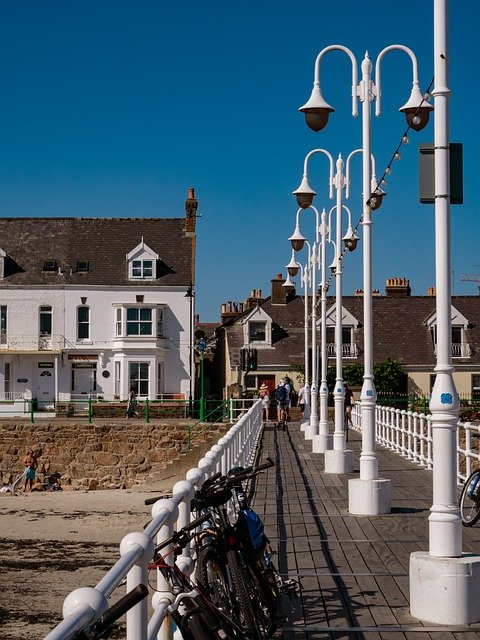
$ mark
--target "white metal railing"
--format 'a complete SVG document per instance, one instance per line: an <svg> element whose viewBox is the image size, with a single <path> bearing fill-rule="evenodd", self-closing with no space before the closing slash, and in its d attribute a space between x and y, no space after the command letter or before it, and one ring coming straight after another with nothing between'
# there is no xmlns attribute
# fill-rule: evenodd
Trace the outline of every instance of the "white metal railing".
<svg viewBox="0 0 480 640"><path fill-rule="evenodd" d="M64 619L46 636L44 640L69 640L80 630L98 620L109 604L109 599L126 576L126 588L128 592L141 583L148 584L148 564L153 555L155 538L159 543L172 535L175 529L179 529L190 523L190 502L196 488L201 486L206 478L217 472L225 473L234 466L247 466L253 463L262 431L261 401L257 400L240 419L199 462L197 467L189 470L186 475L186 479L175 484L171 499L158 500L152 507L152 520L142 532L131 533L124 537L120 545L120 559L93 588L86 587L75 590L66 597L63 607ZM157 571L157 589L152 598L153 615L148 621L148 603L146 598L130 610L126 617L126 640L173 640L173 629L167 617L167 609L173 598L169 586L159 571ZM181 570L190 574L194 568L188 546L178 561Z"/></svg>
<svg viewBox="0 0 480 640"><path fill-rule="evenodd" d="M432 469L434 464L434 458L431 415L376 405L375 410L376 442L418 464L428 469ZM474 461L480 467L480 428L468 422L464 423L460 421L457 424L456 440L457 472L457 483L462 484L472 471ZM361 432L361 402L357 402L353 408L353 427ZM478 436L472 437L472 432Z"/></svg>

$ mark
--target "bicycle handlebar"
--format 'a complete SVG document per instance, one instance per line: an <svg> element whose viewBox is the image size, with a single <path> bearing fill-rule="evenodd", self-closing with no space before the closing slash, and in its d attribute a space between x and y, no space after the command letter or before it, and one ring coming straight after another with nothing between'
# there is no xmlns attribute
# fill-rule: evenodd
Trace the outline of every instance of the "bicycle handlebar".
<svg viewBox="0 0 480 640"><path fill-rule="evenodd" d="M207 513L191 521L192 522L173 534L173 535L159 544L155 548L154 556L162 549L170 544L178 543L183 548L195 535L195 531L193 534L189 535L191 531L195 529L206 521L210 519L211 515Z"/></svg>
<svg viewBox="0 0 480 640"><path fill-rule="evenodd" d="M230 470L225 476L218 473L206 480L202 486L196 493L192 500L191 505L192 510L214 506L218 506L227 503L231 496L231 491L234 486L246 480L254 477L259 473L275 465L274 461L269 456L265 463L255 466L250 466L244 469L240 468Z"/></svg>
<svg viewBox="0 0 480 640"><path fill-rule="evenodd" d="M148 587L142 583L138 585L110 607L107 610L98 621L88 628L83 630L75 635L75 640L96 640L106 636L104 635L116 621L130 609L144 599L148 594Z"/></svg>

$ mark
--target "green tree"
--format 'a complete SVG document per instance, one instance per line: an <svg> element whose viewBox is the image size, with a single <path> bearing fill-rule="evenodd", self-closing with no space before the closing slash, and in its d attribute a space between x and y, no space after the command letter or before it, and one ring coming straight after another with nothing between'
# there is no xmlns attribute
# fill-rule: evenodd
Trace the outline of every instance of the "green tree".
<svg viewBox="0 0 480 640"><path fill-rule="evenodd" d="M386 360L375 364L373 368L375 386L378 394L391 394L398 393L401 388L401 381L403 374L403 366L398 362L387 358Z"/></svg>

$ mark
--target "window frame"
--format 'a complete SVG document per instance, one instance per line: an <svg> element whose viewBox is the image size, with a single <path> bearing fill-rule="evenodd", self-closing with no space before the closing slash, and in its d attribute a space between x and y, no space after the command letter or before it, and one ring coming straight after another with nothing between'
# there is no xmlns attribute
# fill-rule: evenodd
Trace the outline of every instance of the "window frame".
<svg viewBox="0 0 480 640"><path fill-rule="evenodd" d="M81 342L90 340L90 307L87 305L78 305L77 308L76 339ZM85 320L80 318L80 314L81 310L87 310L87 319ZM86 327L87 336L81 336L80 333L81 333L80 329Z"/></svg>
<svg viewBox="0 0 480 640"><path fill-rule="evenodd" d="M129 367L128 371L129 377L129 389L133 388L138 397L149 397L150 383L150 362L146 361L130 361L128 365ZM135 366L137 369L137 373L135 377L132 374L132 370ZM143 376L146 367L146 377Z"/></svg>
<svg viewBox="0 0 480 640"><path fill-rule="evenodd" d="M118 339L130 339L165 338L165 305L151 304L133 303L124 305L115 305L115 337ZM144 332L147 324L151 332ZM142 322L144 326L142 332L141 328ZM137 331L133 326L137 324ZM148 316L147 312L150 312L150 318Z"/></svg>
<svg viewBox="0 0 480 640"><path fill-rule="evenodd" d="M53 311L52 306L47 305L43 305L39 307L39 336L43 338L51 338L53 333ZM50 323L49 331L42 331L42 319L49 318L49 325Z"/></svg>

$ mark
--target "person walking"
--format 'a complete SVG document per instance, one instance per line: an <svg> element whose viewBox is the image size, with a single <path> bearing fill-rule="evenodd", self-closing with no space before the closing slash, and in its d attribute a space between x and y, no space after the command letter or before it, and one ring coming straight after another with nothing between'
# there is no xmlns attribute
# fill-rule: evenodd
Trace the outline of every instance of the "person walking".
<svg viewBox="0 0 480 640"><path fill-rule="evenodd" d="M351 418L353 406L355 404L353 391L349 387L347 383L344 384L345 389L344 408L344 416L346 436L346 440L348 443L348 431L350 426L353 426L352 418Z"/></svg>
<svg viewBox="0 0 480 640"><path fill-rule="evenodd" d="M287 415L286 410L288 406L288 394L287 390L285 386L285 381L286 380L282 379L277 386L275 392L275 396L277 403L277 426L279 429L282 425L284 430L286 425L287 419Z"/></svg>
<svg viewBox="0 0 480 640"><path fill-rule="evenodd" d="M137 395L133 386L130 390L127 406L126 415L127 418L134 417L140 417L137 411Z"/></svg>
<svg viewBox="0 0 480 640"><path fill-rule="evenodd" d="M292 400L293 389L293 385L290 378L287 375L284 379L284 382L287 393L286 412L286 418L289 422L291 420L290 411Z"/></svg>
<svg viewBox="0 0 480 640"><path fill-rule="evenodd" d="M298 392L298 405L300 409L302 415L302 419L304 417L305 403L305 383L303 383Z"/></svg>
<svg viewBox="0 0 480 640"><path fill-rule="evenodd" d="M268 386L265 380L261 385L259 391L259 396L262 402L262 422L264 423L268 422L269 416L270 398Z"/></svg>

